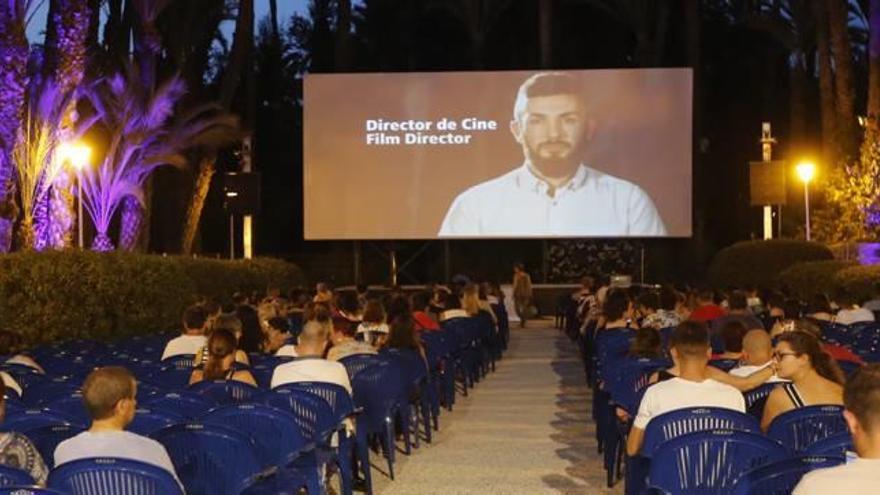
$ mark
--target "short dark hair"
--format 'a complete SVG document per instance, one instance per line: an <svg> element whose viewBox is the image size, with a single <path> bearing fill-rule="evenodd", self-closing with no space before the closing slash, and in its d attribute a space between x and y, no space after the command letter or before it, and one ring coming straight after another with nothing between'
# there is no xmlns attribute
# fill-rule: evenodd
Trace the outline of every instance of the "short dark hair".
<svg viewBox="0 0 880 495"><path fill-rule="evenodd" d="M83 402L90 416L94 420L107 419L113 415L116 404L122 399L134 399L136 382L135 377L126 368L117 366L96 368L86 378L82 388Z"/></svg>
<svg viewBox="0 0 880 495"><path fill-rule="evenodd" d="M348 313L357 313L360 308L359 302L355 293L350 291L340 292L337 299L337 305L338 309Z"/></svg>
<svg viewBox="0 0 880 495"><path fill-rule="evenodd" d="M831 313L831 308L829 300L827 296L823 293L817 293L810 296L808 308L809 313L815 313L822 312Z"/></svg>
<svg viewBox="0 0 880 495"><path fill-rule="evenodd" d="M288 333L290 329L289 321L285 318L279 317L271 317L267 322L267 326L278 331L282 333Z"/></svg>
<svg viewBox="0 0 880 495"><path fill-rule="evenodd" d="M186 329L192 329L192 330L204 328L208 315L203 306L201 305L191 305L184 311L183 318L183 323Z"/></svg>
<svg viewBox="0 0 880 495"><path fill-rule="evenodd" d="M610 321L621 319L627 310L630 302L629 298L625 291L621 290L613 290L608 293L603 308L603 312L607 320Z"/></svg>
<svg viewBox="0 0 880 495"><path fill-rule="evenodd" d="M670 311L674 310L678 301L678 296L675 290L669 286L665 286L660 289L659 295L660 307L665 310Z"/></svg>
<svg viewBox="0 0 880 495"><path fill-rule="evenodd" d="M855 415L861 426L869 433L873 434L880 426L880 362L857 369L845 384L843 398L845 408Z"/></svg>
<svg viewBox="0 0 880 495"><path fill-rule="evenodd" d="M658 296L656 292L651 291L647 291L639 295L638 300L638 305L649 309L656 310L660 308L660 301Z"/></svg>
<svg viewBox="0 0 880 495"><path fill-rule="evenodd" d="M414 311L422 311L429 306L431 299L431 293L426 291L420 291L415 293L411 296L412 306Z"/></svg>
<svg viewBox="0 0 880 495"><path fill-rule="evenodd" d="M707 325L703 322L689 320L681 323L674 329L670 337L669 348L675 348L679 354L690 356L704 356L709 346Z"/></svg>
<svg viewBox="0 0 880 495"><path fill-rule="evenodd" d="M738 320L731 320L723 325L720 330L720 335L722 339L725 351L730 352L742 352L743 338L747 330L744 324Z"/></svg>
<svg viewBox="0 0 880 495"><path fill-rule="evenodd" d="M747 297L746 293L740 290L734 290L730 295L728 299L728 303L729 309L734 310L742 310L747 309Z"/></svg>

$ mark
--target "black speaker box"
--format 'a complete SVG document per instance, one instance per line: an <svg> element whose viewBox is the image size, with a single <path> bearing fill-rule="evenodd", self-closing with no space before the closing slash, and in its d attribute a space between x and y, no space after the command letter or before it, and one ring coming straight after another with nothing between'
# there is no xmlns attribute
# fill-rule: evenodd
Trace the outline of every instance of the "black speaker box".
<svg viewBox="0 0 880 495"><path fill-rule="evenodd" d="M224 174L223 184L224 196L224 207L228 213L243 215L251 215L259 213L260 207L260 174L256 172L228 172Z"/></svg>

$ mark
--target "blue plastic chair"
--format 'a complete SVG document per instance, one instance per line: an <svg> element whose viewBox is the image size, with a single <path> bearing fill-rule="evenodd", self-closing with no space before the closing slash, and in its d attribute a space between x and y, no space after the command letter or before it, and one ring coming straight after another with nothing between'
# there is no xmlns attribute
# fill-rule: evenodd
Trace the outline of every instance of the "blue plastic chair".
<svg viewBox="0 0 880 495"><path fill-rule="evenodd" d="M187 388L192 374L192 369L185 369L178 368L173 365L167 365L149 375L144 381L167 390L183 390Z"/></svg>
<svg viewBox="0 0 880 495"><path fill-rule="evenodd" d="M306 437L317 444L327 443L331 434L338 426L331 407L325 400L311 393L305 391L286 388L275 389L261 398L263 403L275 408L292 413Z"/></svg>
<svg viewBox="0 0 880 495"><path fill-rule="evenodd" d="M767 432L767 436L790 448L793 452L801 453L816 441L841 433L849 432L842 414L844 407L836 405L815 405L796 409L786 412L776 417L771 423Z"/></svg>
<svg viewBox="0 0 880 495"><path fill-rule="evenodd" d="M200 395L185 391L173 392L158 396L146 402L143 406L156 412L165 412L192 419L200 417L206 412L217 404L206 398Z"/></svg>
<svg viewBox="0 0 880 495"><path fill-rule="evenodd" d="M208 398L212 401L220 405L227 405L255 401L264 392L252 385L235 380L213 380L199 382L189 386L188 391Z"/></svg>
<svg viewBox="0 0 880 495"><path fill-rule="evenodd" d="M256 452L254 441L245 433L229 428L197 422L169 426L154 433L152 437L161 443L166 449L187 492L191 494L238 495L253 476L260 472L260 467Z"/></svg>
<svg viewBox="0 0 880 495"><path fill-rule="evenodd" d="M741 474L749 470L779 460L785 459L788 455L787 449L773 440L756 433L723 429L713 429L678 436L663 443L656 451L652 459L648 480L648 485L663 492L687 495L707 495L728 492Z"/></svg>
<svg viewBox="0 0 880 495"><path fill-rule="evenodd" d="M153 410L148 408L138 408L133 421L127 426L127 430L143 436L149 436L161 429L176 424L186 422L186 417L173 412Z"/></svg>
<svg viewBox="0 0 880 495"><path fill-rule="evenodd" d="M134 460L102 457L83 459L64 463L50 472L47 484L49 488L73 495L183 495L181 488L170 472L156 466Z"/></svg>
<svg viewBox="0 0 880 495"><path fill-rule="evenodd" d="M161 363L164 367L170 366L178 370L186 370L191 372L195 366L195 355L191 354L187 354L183 355L175 355L162 360Z"/></svg>
<svg viewBox="0 0 880 495"><path fill-rule="evenodd" d="M340 359L339 362L345 367L351 381L361 371L369 367L385 361L380 356L373 354L355 354Z"/></svg>
<svg viewBox="0 0 880 495"><path fill-rule="evenodd" d="M33 385L25 390L21 400L30 407L37 407L42 406L60 397L74 393L79 390L81 382L64 378L52 379L46 382Z"/></svg>
<svg viewBox="0 0 880 495"><path fill-rule="evenodd" d="M641 451L644 457L653 457L659 447L664 443L682 435L703 431L721 429L760 433L760 426L756 419L746 414L731 409L710 407L699 407L679 409L665 413L651 419L646 428L643 445Z"/></svg>
<svg viewBox="0 0 880 495"><path fill-rule="evenodd" d="M91 423L91 419L83 401L83 397L81 392L74 392L55 399L47 403L45 407L49 411L58 413L76 419L79 424L87 425Z"/></svg>
<svg viewBox="0 0 880 495"><path fill-rule="evenodd" d="M292 413L262 404L241 404L221 407L208 412L201 419L202 423L231 427L250 435L256 444L258 458L263 466L284 466L302 452L313 447L312 439L307 437L299 426L297 419Z"/></svg>
<svg viewBox="0 0 880 495"><path fill-rule="evenodd" d="M749 414L759 420L762 418L764 406L769 395L780 383L772 383L765 383L753 389L743 393L746 404L746 409Z"/></svg>
<svg viewBox="0 0 880 495"><path fill-rule="evenodd" d="M0 487L0 495L70 495L65 493L50 489L44 488L38 488L33 486L17 485L9 485L11 486Z"/></svg>
<svg viewBox="0 0 880 495"><path fill-rule="evenodd" d="M851 452L855 452L852 437L849 432L832 435L814 442L805 449L804 454L811 456L824 456L845 457L847 451Z"/></svg>
<svg viewBox="0 0 880 495"><path fill-rule="evenodd" d="M3 424L3 429L9 431L16 431L21 433L41 427L56 425L66 425L75 423L75 420L63 415L39 409L27 409L17 414L7 417Z"/></svg>
<svg viewBox="0 0 880 495"><path fill-rule="evenodd" d="M397 368L387 362L365 369L356 376L353 384L355 405L363 411L357 416L356 439L357 456L361 465L368 488L371 492L371 482L369 462L368 435L376 435L380 439L389 469L389 476L394 480L395 444L395 418L400 398L400 390L406 390L406 385Z"/></svg>
<svg viewBox="0 0 880 495"><path fill-rule="evenodd" d="M84 431L85 428L73 425L50 425L36 428L24 432L25 436L30 439L40 453L44 461L49 468L54 467L54 453L56 448L61 442L70 438Z"/></svg>
<svg viewBox="0 0 880 495"><path fill-rule="evenodd" d="M844 457L832 456L803 456L777 461L748 471L740 476L735 485L733 491L733 495L779 495L791 493L804 475L812 470L837 466L844 463Z"/></svg>
<svg viewBox="0 0 880 495"><path fill-rule="evenodd" d="M0 486L19 485L34 485L35 482L31 475L25 471L7 466L4 465L0 465Z"/></svg>

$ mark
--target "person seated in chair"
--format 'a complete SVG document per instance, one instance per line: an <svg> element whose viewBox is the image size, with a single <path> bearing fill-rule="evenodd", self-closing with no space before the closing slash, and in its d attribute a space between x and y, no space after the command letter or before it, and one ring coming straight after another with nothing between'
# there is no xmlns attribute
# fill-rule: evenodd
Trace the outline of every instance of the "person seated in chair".
<svg viewBox="0 0 880 495"><path fill-rule="evenodd" d="M631 457L640 453L644 438L644 432L652 418L664 413L679 409L693 407L719 407L745 412L745 404L743 396L736 388L709 378L707 369L711 350L708 339L708 331L704 322L686 321L677 326L670 337L670 351L673 361L678 369L678 375L650 386L646 391L640 404L627 441L627 452Z"/></svg>
<svg viewBox="0 0 880 495"><path fill-rule="evenodd" d="M775 388L767 398L761 422L762 430L767 431L773 420L785 412L810 405L827 404L843 405L843 390L844 376L834 359L822 349L820 342L814 335L801 331L784 332L778 339L774 353L774 358L777 364L779 377L792 381Z"/></svg>
<svg viewBox="0 0 880 495"><path fill-rule="evenodd" d="M377 354L377 350L371 345L366 342L355 340L356 323L343 318L334 317L333 320L333 329L330 335L330 339L332 346L327 353L327 359L331 361L338 361L346 357L359 354L369 354L373 355Z"/></svg>
<svg viewBox="0 0 880 495"><path fill-rule="evenodd" d="M137 385L134 376L125 368L113 366L98 368L88 375L82 387L83 402L92 420L91 426L88 430L60 443L54 451L55 466L80 459L96 457L107 457L129 459L147 463L166 470L177 479L175 469L165 448L158 441L125 430L133 420L137 409L136 392Z"/></svg>
<svg viewBox="0 0 880 495"><path fill-rule="evenodd" d="M40 453L36 447L25 435L12 431L0 432L0 465L21 470L28 473L38 485L45 486L49 471ZM0 423L5 418L6 406L6 386L0 380Z"/></svg>
<svg viewBox="0 0 880 495"><path fill-rule="evenodd" d="M197 383L206 380L236 380L256 386L256 381L250 372L245 369L237 369L235 365L237 360L237 339L231 332L225 329L219 328L213 332L208 340L207 349L207 356L202 367L192 371L189 384Z"/></svg>
<svg viewBox="0 0 880 495"><path fill-rule="evenodd" d="M746 377L756 372L773 365L773 351L772 342L767 332L762 329L755 329L747 332L742 340L742 355L740 365L730 370L731 375L739 377ZM767 382L775 382L784 381L774 374L767 379Z"/></svg>
<svg viewBox="0 0 880 495"><path fill-rule="evenodd" d="M851 434L858 458L841 466L813 471L804 476L793 492L794 495L823 495L832 493L851 494L880 493L880 364L873 364L858 370L847 382L843 390L844 416Z"/></svg>
<svg viewBox="0 0 880 495"><path fill-rule="evenodd" d="M168 342L162 355L162 360L179 355L196 355L200 349L206 344L205 329L208 317L204 309L199 305L194 305L189 307L184 311L183 320L183 328L181 335Z"/></svg>
<svg viewBox="0 0 880 495"><path fill-rule="evenodd" d="M323 359L332 327L332 323L328 321L309 320L305 325L299 337L299 343L296 347L297 356L293 361L279 365L275 369L271 381L271 389L287 383L306 382L323 382L332 383L342 386L351 394L352 388L346 368L340 363Z"/></svg>
<svg viewBox="0 0 880 495"><path fill-rule="evenodd" d="M240 347L241 340L243 335L243 326L241 320L234 314L221 314L214 319L210 333L207 337L210 343L210 337L216 330L224 330L233 334L236 340L237 346L235 354L235 362L250 366L250 357ZM199 367L203 362L207 361L209 353L209 344L205 344L196 354L195 359L195 367Z"/></svg>
<svg viewBox="0 0 880 495"><path fill-rule="evenodd" d="M743 339L746 332L746 327L740 321L734 320L729 320L721 327L719 333L723 346L723 352L719 354L713 354L712 360L732 360L737 361L741 359L742 355L742 351Z"/></svg>

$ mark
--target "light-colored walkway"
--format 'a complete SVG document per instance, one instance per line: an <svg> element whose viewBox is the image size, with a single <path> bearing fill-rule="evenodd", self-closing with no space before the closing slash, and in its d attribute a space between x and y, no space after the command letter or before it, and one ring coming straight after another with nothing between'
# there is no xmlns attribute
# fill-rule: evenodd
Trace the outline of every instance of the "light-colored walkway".
<svg viewBox="0 0 880 495"><path fill-rule="evenodd" d="M547 321L533 322L525 330L513 329L509 348L495 373L491 373L466 398L459 396L452 414L445 410L441 417L441 429L431 445L423 444L410 458L399 454L394 482L374 470L374 491L384 495L413 494L574 494L607 493L601 459L596 450L593 421L589 418L590 395L574 345ZM382 459L377 456L373 461L384 470ZM612 493L622 493L620 482Z"/></svg>

